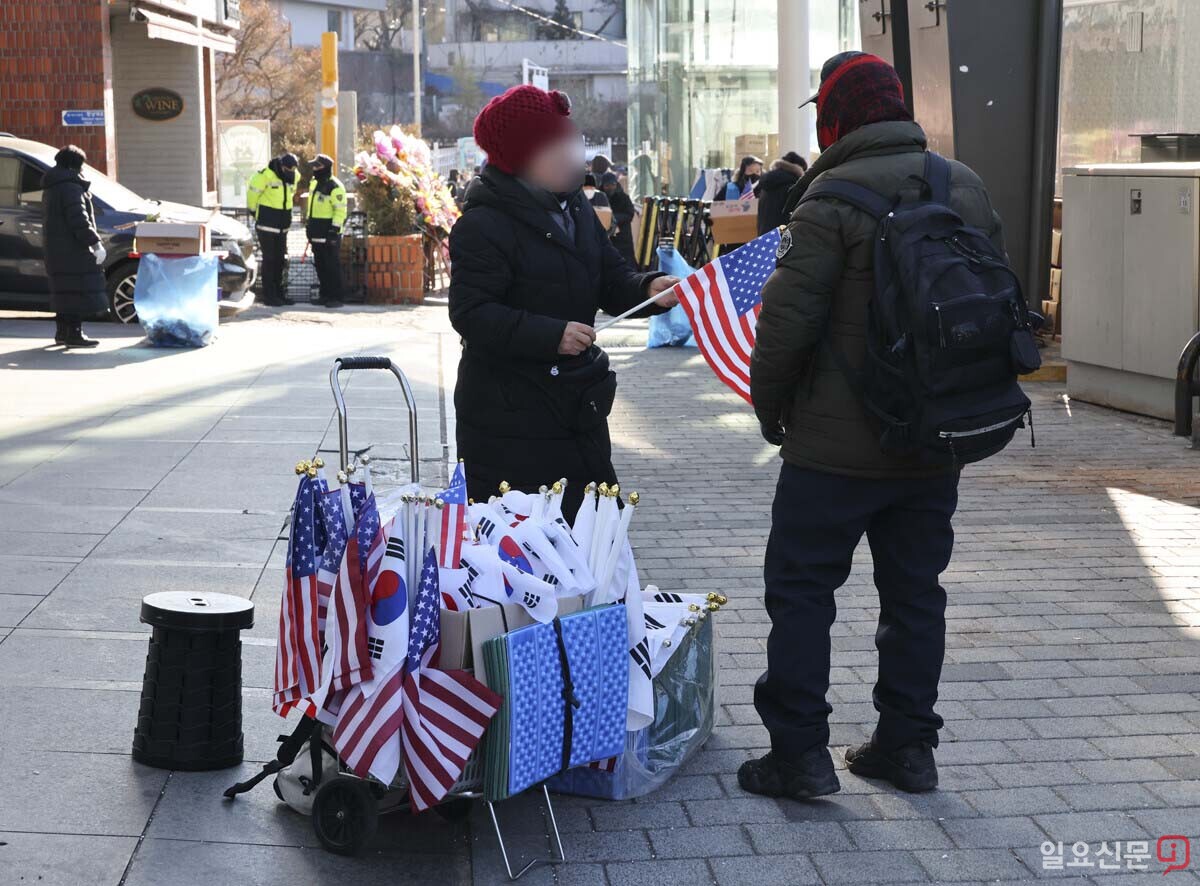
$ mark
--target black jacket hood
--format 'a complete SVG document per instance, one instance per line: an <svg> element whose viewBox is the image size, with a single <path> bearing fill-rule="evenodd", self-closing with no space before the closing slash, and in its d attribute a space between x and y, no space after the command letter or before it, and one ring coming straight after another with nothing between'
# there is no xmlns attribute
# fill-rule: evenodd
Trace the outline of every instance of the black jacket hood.
<svg viewBox="0 0 1200 886"><path fill-rule="evenodd" d="M83 178L79 170L57 165L48 170L43 177L43 188L50 188L69 183L77 184L85 190L90 189L90 182Z"/></svg>

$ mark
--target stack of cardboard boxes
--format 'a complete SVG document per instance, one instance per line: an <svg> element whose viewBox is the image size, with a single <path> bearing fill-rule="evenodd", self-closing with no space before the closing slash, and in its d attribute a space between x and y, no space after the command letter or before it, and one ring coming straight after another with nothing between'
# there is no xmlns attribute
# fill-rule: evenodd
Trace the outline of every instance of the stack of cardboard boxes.
<svg viewBox="0 0 1200 886"><path fill-rule="evenodd" d="M1061 299L1062 285L1062 211L1060 201L1056 201L1052 234L1051 257L1051 265L1047 298L1042 301L1042 312L1047 319L1042 331L1044 336L1059 339L1062 332Z"/></svg>

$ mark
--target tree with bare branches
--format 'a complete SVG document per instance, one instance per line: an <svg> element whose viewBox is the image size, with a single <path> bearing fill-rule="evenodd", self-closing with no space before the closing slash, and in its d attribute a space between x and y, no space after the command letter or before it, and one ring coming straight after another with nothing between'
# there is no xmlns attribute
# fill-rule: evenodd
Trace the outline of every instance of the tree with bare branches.
<svg viewBox="0 0 1200 886"><path fill-rule="evenodd" d="M276 147L284 142L312 141L315 133L315 100L321 89L321 60L317 49L292 47L289 25L269 0L241 0L241 22L235 52L221 55L215 74L217 103L222 117L229 119L266 119L272 122L272 139Z"/></svg>

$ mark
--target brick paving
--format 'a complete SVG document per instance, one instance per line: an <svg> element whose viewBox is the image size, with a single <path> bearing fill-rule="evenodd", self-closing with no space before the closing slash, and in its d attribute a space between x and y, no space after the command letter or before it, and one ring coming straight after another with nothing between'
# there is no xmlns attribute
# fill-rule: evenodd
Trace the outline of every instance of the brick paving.
<svg viewBox="0 0 1200 886"><path fill-rule="evenodd" d="M950 599L947 659L938 709L947 722L939 752L942 790L912 797L841 772L842 793L808 805L746 796L736 786L736 766L768 744L751 704L752 686L766 662L761 563L778 463L746 407L718 384L695 351L646 351L617 347L612 358L622 380L612 432L623 488L644 495L633 532L643 579L667 589L719 590L731 601L716 617L720 658L719 720L711 740L675 780L644 800L617 804L563 797L555 803L570 863L532 871L522 883L599 884L1016 883L1058 878L1116 886L1162 877L1154 840L1167 833L1200 836L1200 472L1200 458L1164 424L1065 401L1059 384L1034 384L1038 448L1016 442L1005 454L968 470L962 486L955 559L944 579ZM231 806L218 800L232 773L164 774L132 764L127 758L145 645L135 603L168 572L178 585L251 595L260 617L245 641L247 766L268 758L280 725L267 708L288 464L330 442L327 362L337 350L389 350L414 371L428 477L444 464L453 416L441 401L454 342L438 307L385 316L294 313L293 323L262 315L231 325L216 347L194 354L150 358L110 327L101 354L82 357L95 373L60 373L34 340L45 324L9 324L0 335L6 369L0 465L0 706L20 714L0 719L0 881L51 884L308 883L502 883L501 863L490 828L478 809L465 825L400 818L387 821L371 854L351 862L321 853L309 828L264 788ZM831 691L834 756L871 733L876 603L865 545L838 600ZM407 472L400 410L380 399L386 380L354 377L351 397L384 471ZM1150 841L1149 871L1042 868L1041 843L1089 842L1092 862L1102 841ZM546 851L537 799L525 795L498 808L516 854ZM1196 861L1166 883L1200 882Z"/></svg>

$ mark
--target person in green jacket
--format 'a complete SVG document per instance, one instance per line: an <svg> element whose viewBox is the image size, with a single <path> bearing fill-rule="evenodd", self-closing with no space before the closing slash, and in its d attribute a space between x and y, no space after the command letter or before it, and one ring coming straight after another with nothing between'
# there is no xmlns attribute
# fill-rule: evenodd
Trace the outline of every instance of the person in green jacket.
<svg viewBox="0 0 1200 886"><path fill-rule="evenodd" d="M946 594L938 580L950 562L959 475L957 468L936 468L882 452L878 433L838 360L857 373L865 360L867 306L874 294L875 220L863 211L832 197L799 202L813 181L841 180L900 198L920 193L927 139L906 108L897 72L881 58L861 53L843 53L825 63L817 103L820 157L792 188L784 209L791 218L777 250L777 268L765 284L751 364L751 398L766 441L781 448L782 460L764 566L767 611L773 623L767 645L767 670L755 687L754 702L771 738L771 753L742 765L737 778L747 792L804 799L840 790L829 748L830 630L836 615L835 592L850 574L854 551L865 534L869 541L881 610L875 640L880 662L873 697L879 720L870 741L846 753L849 771L864 777L885 779L905 791L931 790L938 782L933 752L943 720L934 711L944 654ZM950 207L969 225L987 233L1003 254L1002 228L981 179L963 164L951 161Z"/></svg>
<svg viewBox="0 0 1200 886"><path fill-rule="evenodd" d="M306 231L320 287L319 303L328 308L342 307L342 283L340 263L341 234L347 215L347 193L342 183L333 174L334 161L328 155L318 154L310 163L313 179L308 198Z"/></svg>
<svg viewBox="0 0 1200 886"><path fill-rule="evenodd" d="M256 234L262 256L261 266L263 303L272 306L281 306L293 303L286 295L287 289L284 277L287 252L287 232L291 224L297 180L298 159L294 154L286 153L273 160L249 180L247 192L247 207L254 214Z"/></svg>

